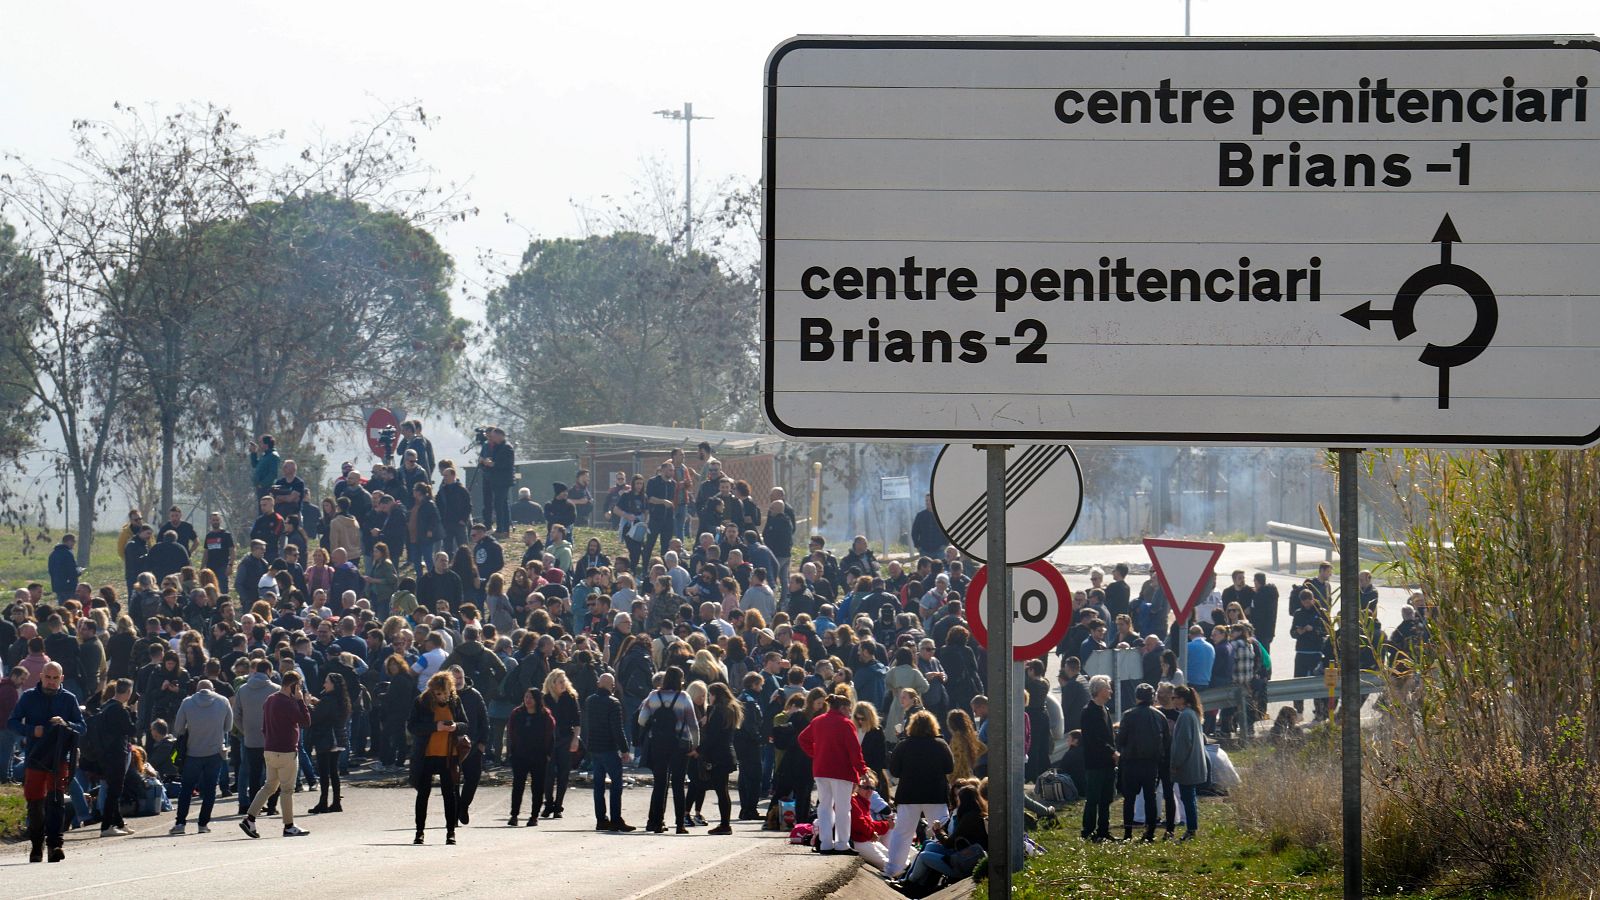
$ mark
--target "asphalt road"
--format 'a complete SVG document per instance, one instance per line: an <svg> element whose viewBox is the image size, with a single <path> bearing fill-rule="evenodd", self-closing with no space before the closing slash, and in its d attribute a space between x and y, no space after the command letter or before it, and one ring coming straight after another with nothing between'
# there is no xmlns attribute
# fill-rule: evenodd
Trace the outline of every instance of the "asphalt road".
<svg viewBox="0 0 1600 900"><path fill-rule="evenodd" d="M823 857L787 844L785 834L758 831L758 823L735 823L733 836L708 836L702 827L686 836L596 833L588 787L572 786L563 820L542 820L538 828L508 828L509 788L485 785L472 806L472 824L459 829L457 846L445 846L442 808L436 792L430 810L426 846L413 846L413 790L357 786L344 792L344 813L295 817L309 837L282 838L280 820L259 819L262 838L251 841L237 827L236 803L219 803L211 834L195 833L196 805L185 836L168 836L174 814L129 820L132 836L100 839L97 826L68 834L64 863L27 864L25 842L0 848L0 897L174 898L236 896L444 897L533 896L587 900L704 900L796 900L822 896L849 878L859 861L854 857ZM649 789L636 787L624 791L624 817L641 828L646 817ZM315 795L300 793L297 806L310 807Z"/></svg>

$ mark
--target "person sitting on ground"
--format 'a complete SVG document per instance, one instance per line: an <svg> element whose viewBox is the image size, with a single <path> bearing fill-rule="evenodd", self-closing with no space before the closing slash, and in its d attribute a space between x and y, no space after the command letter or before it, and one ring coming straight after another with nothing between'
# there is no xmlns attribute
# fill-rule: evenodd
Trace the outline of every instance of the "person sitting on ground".
<svg viewBox="0 0 1600 900"><path fill-rule="evenodd" d="M876 776L869 770L857 781L851 800L851 846L864 861L880 871L885 871L888 862L887 849L881 841L882 836L894 827L894 816L881 820L873 818L871 801L877 781Z"/></svg>

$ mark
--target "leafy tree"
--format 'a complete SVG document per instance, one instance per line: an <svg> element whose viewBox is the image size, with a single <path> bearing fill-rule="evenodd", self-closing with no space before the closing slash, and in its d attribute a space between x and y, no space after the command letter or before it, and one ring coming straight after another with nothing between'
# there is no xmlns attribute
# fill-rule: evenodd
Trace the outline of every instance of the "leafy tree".
<svg viewBox="0 0 1600 900"><path fill-rule="evenodd" d="M306 446L320 424L336 421L360 422L362 409L401 398L414 402L433 396L450 375L463 346L464 323L453 316L448 293L454 264L429 233L400 214L326 193L253 204L247 217L213 228L218 272L230 273L232 283L219 294L219 314L196 350L230 449L242 446L250 435L271 432L286 446Z"/></svg>
<svg viewBox="0 0 1600 900"><path fill-rule="evenodd" d="M646 233L625 231L579 239L533 241L506 283L490 292L486 306L488 371L478 382L497 410L525 440L555 441L562 426L607 421L713 428L738 427L752 419L756 395L756 282L749 272L729 273L715 257L697 252L684 255Z"/></svg>
<svg viewBox="0 0 1600 900"><path fill-rule="evenodd" d="M33 443L32 427L39 421L37 411L31 402L31 392L24 384L26 374L19 361L26 349L22 335L31 331L32 317L37 310L43 293L42 270L38 263L17 244L15 227L0 220L0 309L9 311L3 315L4 324L12 326L0 333L0 393L0 462L15 462Z"/></svg>

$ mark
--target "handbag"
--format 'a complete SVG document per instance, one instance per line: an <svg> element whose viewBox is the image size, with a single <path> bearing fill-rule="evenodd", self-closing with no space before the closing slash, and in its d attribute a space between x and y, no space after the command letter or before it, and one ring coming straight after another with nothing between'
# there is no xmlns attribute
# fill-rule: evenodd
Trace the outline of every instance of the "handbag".
<svg viewBox="0 0 1600 900"><path fill-rule="evenodd" d="M949 855L947 862L958 875L963 877L973 872L986 855L986 850L982 845L964 842L964 845Z"/></svg>
<svg viewBox="0 0 1600 900"><path fill-rule="evenodd" d="M642 518L637 518L627 529L625 533L625 537L635 543L643 543L649 535L648 527Z"/></svg>

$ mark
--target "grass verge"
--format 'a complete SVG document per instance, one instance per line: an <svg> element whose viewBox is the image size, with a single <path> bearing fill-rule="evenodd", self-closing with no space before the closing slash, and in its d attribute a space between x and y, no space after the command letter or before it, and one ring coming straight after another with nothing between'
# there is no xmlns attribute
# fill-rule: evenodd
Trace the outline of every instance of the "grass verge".
<svg viewBox="0 0 1600 900"><path fill-rule="evenodd" d="M1049 900L1068 895L1084 898L1108 898L1190 900L1197 897L1225 897L1234 900L1262 900L1266 898L1338 897L1341 893L1341 878L1336 858L1290 850L1274 853L1265 841L1244 833L1235 825L1233 810L1226 801L1207 799L1200 806L1201 828L1195 840L1186 842L1088 844L1078 839L1076 821L1082 806L1074 804L1063 816L1063 829L1033 833L1047 853L1030 861L1014 885L1015 900ZM987 886L980 883L975 897L988 900ZM1113 805L1114 826L1120 818L1120 801Z"/></svg>

